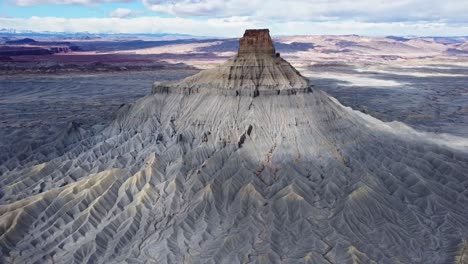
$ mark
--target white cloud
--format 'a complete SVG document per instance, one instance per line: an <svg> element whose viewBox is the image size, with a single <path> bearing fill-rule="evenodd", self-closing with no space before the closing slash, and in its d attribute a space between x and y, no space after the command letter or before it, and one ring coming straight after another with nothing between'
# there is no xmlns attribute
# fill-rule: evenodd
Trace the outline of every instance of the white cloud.
<svg viewBox="0 0 468 264"><path fill-rule="evenodd" d="M10 0L14 3L19 6L28 6L44 4L48 4L67 5L89 5L105 3L122 3L133 2L133 0Z"/></svg>
<svg viewBox="0 0 468 264"><path fill-rule="evenodd" d="M142 3L148 8L156 12L169 14L179 16L205 16L224 17L235 16L254 15L252 11L263 2L259 0L174 0L142 0Z"/></svg>
<svg viewBox="0 0 468 264"><path fill-rule="evenodd" d="M20 30L48 31L57 32L79 32L102 33L177 33L208 36L239 36L245 28L255 27L252 23L243 18L214 19L196 20L181 18L140 17L132 18L67 18L47 17L15 18L0 18L0 28L6 28Z"/></svg>
<svg viewBox="0 0 468 264"><path fill-rule="evenodd" d="M0 18L0 28L8 28L20 30L67 32L114 33L177 33L204 36L240 37L246 28L270 28L273 35L314 35L338 34L383 35L437 35L441 36L454 35L468 35L468 25L453 25L442 22L410 22L406 23L400 22L384 22L380 23L370 22L360 22L351 20L341 21L290 21L286 22L280 21L267 22L246 17L213 18L205 19L146 17L124 18L66 18L44 17L34 17L26 19L18 18Z"/></svg>
<svg viewBox="0 0 468 264"><path fill-rule="evenodd" d="M456 0L452 1L428 0L394 0L390 1L362 0L278 0L265 1L261 0L142 0L144 5L155 12L164 13L180 16L209 16L213 17L250 16L258 20L289 20L310 21L333 20L351 20L371 22L394 22L417 21L461 21L468 22L468 5L466 1Z"/></svg>
<svg viewBox="0 0 468 264"><path fill-rule="evenodd" d="M236 25L241 26L269 27L275 30L274 34L353 34L380 35L467 35L466 29L468 25L468 6L464 0L394 0L390 1L380 0L257 0L9 0L19 5L52 4L74 4L89 5L103 3L140 1L149 9L159 13L172 15L172 18L148 17L136 17L142 14L125 8L118 8L109 13L109 17L127 19L119 22L107 19L65 19L67 25L53 25L49 23L60 18L36 18L45 24L29 25L30 20L23 20L24 25L16 24L15 27L28 27L35 30L39 27L59 29L53 31L94 31L105 32L118 30L120 32L152 32L157 31L209 35L235 36L236 34L228 29L234 30ZM92 26L87 26L90 20L100 22ZM128 25L134 26L129 29Z"/></svg>
<svg viewBox="0 0 468 264"><path fill-rule="evenodd" d="M141 13L142 12L136 11L134 11L130 9L124 8L119 8L112 10L109 14L110 17L119 18L125 18L131 16L137 15Z"/></svg>

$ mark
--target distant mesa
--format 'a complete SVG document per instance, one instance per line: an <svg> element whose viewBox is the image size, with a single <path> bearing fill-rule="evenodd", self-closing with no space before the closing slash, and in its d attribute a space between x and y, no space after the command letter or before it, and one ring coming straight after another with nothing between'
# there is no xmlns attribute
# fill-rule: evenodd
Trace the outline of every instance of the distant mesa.
<svg viewBox="0 0 468 264"><path fill-rule="evenodd" d="M70 42L62 41L37 41L33 39L29 38L23 38L25 39L13 40L9 40L4 43L7 45L25 45L44 46L70 46L71 44Z"/></svg>
<svg viewBox="0 0 468 264"><path fill-rule="evenodd" d="M14 56L37 55L49 55L57 53L66 53L79 50L79 48L75 46L72 46L70 42L54 41L37 41L33 39L29 38L24 38L22 39L5 41L5 45L0 46L0 56Z"/></svg>
<svg viewBox="0 0 468 264"><path fill-rule="evenodd" d="M14 40L10 40L5 42L5 44L10 45L22 45L31 44L35 44L38 42L33 39L29 38L23 38L25 39Z"/></svg>
<svg viewBox="0 0 468 264"><path fill-rule="evenodd" d="M411 40L411 39L403 37L397 36L388 36L385 38L389 39L396 40L394 41L406 42L410 40Z"/></svg>
<svg viewBox="0 0 468 264"><path fill-rule="evenodd" d="M52 53L54 52L49 49L41 47L21 46L0 46L0 56L15 56L36 55L49 55L54 54Z"/></svg>

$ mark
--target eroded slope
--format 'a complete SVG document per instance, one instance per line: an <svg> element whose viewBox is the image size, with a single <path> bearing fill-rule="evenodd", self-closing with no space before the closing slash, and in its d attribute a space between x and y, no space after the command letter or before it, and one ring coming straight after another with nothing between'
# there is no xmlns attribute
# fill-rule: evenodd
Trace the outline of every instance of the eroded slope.
<svg viewBox="0 0 468 264"><path fill-rule="evenodd" d="M322 91L313 88L290 66L293 78L283 75L270 85L263 85L277 58L264 31L245 36L252 47L245 50L260 54L251 58L269 57L266 65L255 65L254 69L235 62L234 72L241 71L248 85L240 85L241 79L213 74L220 71L205 71L198 75L217 84L236 84L226 90L206 83L197 87L189 85L195 76L176 83L156 84L152 94L120 109L111 124L99 132L85 132L73 126L59 139L37 148L19 162L13 157L0 166L0 230L1 262L12 263L459 263L465 261L468 236L468 156L466 140L417 132L403 125L388 124L345 107ZM296 86L293 80L305 83Z"/></svg>
<svg viewBox="0 0 468 264"><path fill-rule="evenodd" d="M127 109L122 109L116 121L102 134L76 143L69 153L34 167L7 172L2 177L1 217L3 260L18 263L70 262L113 263L143 262L158 263L240 263L247 261L262 263L346 263L374 261L378 263L413 262L449 263L455 260L465 246L468 221L466 208L468 156L465 152L383 129L384 124L372 119L365 119L338 104L320 91L301 94L251 97L198 94L186 95L174 93L150 95Z"/></svg>

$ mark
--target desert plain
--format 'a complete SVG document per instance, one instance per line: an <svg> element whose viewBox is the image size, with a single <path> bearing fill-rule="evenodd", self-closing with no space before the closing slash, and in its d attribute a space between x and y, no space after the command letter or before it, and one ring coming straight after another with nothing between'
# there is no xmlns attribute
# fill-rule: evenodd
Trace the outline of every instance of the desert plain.
<svg viewBox="0 0 468 264"><path fill-rule="evenodd" d="M180 79L216 65L235 55L238 47L238 39L150 39L134 36L130 39L115 39L111 37L92 39L68 39L47 38L32 42L33 38L14 37L0 45L1 62L0 67L0 144L4 148L26 142L46 140L54 137L73 122L84 128L96 126L106 120L110 120L113 112L123 105L149 93L153 82ZM419 130L468 137L468 39L463 37L442 38L438 37L366 37L350 35L346 36L284 36L274 37L277 51L304 75L312 81L313 85L335 97L343 104L387 122L395 121L404 123ZM23 49L49 49L59 45L64 52L39 54L26 54ZM14 48L20 51L15 54L5 52Z"/></svg>
<svg viewBox="0 0 468 264"><path fill-rule="evenodd" d="M73 39L21 39L4 41L1 69L0 89L0 174L1 260L17 263L270 263L464 263L467 257L466 222L468 143L467 39L463 37L441 38L437 37L281 36L271 39L268 30L246 30L242 39L175 39L171 40Z"/></svg>

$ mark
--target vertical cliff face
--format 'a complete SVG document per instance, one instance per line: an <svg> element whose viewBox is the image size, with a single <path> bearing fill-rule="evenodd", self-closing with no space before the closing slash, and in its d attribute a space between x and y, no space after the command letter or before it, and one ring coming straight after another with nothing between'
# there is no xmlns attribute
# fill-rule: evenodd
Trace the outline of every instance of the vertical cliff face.
<svg viewBox="0 0 468 264"><path fill-rule="evenodd" d="M70 140L60 140L61 144L69 144L64 155L54 155L53 151L60 147L52 143L38 148L27 159L41 161L24 167L0 167L0 263L234 263L462 263L467 257L468 211L468 154L466 150L452 148L449 142L408 129L396 130L390 125L345 107L318 89L310 89L308 82L285 61L277 62L265 31L249 31L242 41L241 50L250 52L248 56L239 55L220 66L178 82L155 85L152 94L120 109L112 123L101 134L89 136L81 131L69 131Z"/></svg>
<svg viewBox="0 0 468 264"><path fill-rule="evenodd" d="M238 50L239 55L256 54L262 54L275 55L275 48L272 40L269 33L269 29L252 29L250 30L246 30L243 37L240 39L239 46L239 52Z"/></svg>

